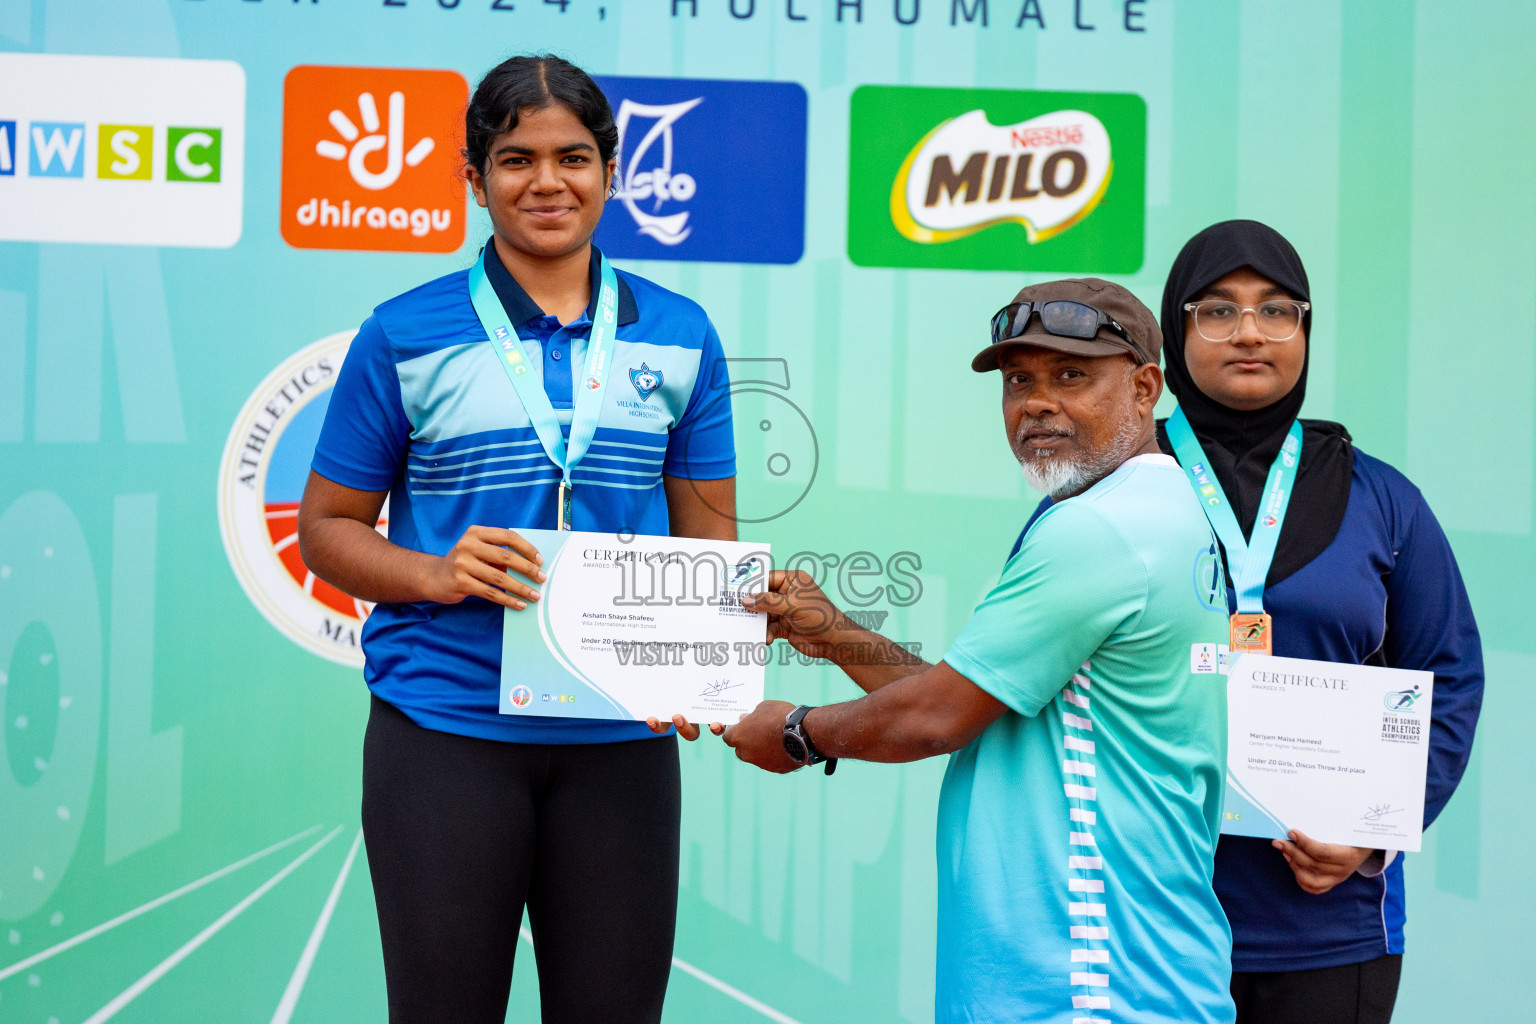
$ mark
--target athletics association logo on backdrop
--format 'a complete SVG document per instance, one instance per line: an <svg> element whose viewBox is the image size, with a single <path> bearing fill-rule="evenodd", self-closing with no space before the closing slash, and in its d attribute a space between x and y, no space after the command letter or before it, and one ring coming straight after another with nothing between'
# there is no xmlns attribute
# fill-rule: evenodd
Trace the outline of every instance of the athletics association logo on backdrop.
<svg viewBox="0 0 1536 1024"><path fill-rule="evenodd" d="M229 61L0 53L0 240L229 248L242 232L245 75L241 66Z"/></svg>
<svg viewBox="0 0 1536 1024"><path fill-rule="evenodd" d="M795 263L804 250L807 96L797 83L616 77L597 77L613 108L620 134L614 198L608 203L595 240L605 253L615 258L758 263Z"/></svg>
<svg viewBox="0 0 1536 1024"><path fill-rule="evenodd" d="M467 81L455 71L312 66L291 68L284 81L281 205L281 234L295 248L451 252L458 249L465 237L465 183L459 172L463 113L469 98Z"/></svg>
<svg viewBox="0 0 1536 1024"><path fill-rule="evenodd" d="M862 266L1038 270L1131 274L1142 265L1144 240L1146 107L1137 95L865 86L854 91L851 103L848 246L851 261Z"/></svg>
<svg viewBox="0 0 1536 1024"><path fill-rule="evenodd" d="M358 634L371 607L312 575L302 561L297 540L297 512L334 383L355 331L346 331L323 338L284 361L251 393L228 436L219 472L218 507L221 534L230 565L249 598L274 627L297 644L332 661L357 667L364 663ZM383 532L387 521L387 503L377 527Z"/></svg>

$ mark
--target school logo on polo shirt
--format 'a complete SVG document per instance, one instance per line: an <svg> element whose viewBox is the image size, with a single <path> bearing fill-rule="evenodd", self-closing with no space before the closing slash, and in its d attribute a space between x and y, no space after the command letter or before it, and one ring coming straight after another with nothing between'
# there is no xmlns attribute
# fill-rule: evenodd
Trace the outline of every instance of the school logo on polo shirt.
<svg viewBox="0 0 1536 1024"><path fill-rule="evenodd" d="M641 400L646 401L658 389L664 384L664 378L661 372L650 369L647 363L643 362L638 369L630 368L630 379Z"/></svg>
<svg viewBox="0 0 1536 1024"><path fill-rule="evenodd" d="M465 182L459 175L463 112L469 98L467 81L455 71L317 66L307 65L291 68L284 81L281 205L281 233L290 246L323 249L453 252L461 246L465 231Z"/></svg>
<svg viewBox="0 0 1536 1024"><path fill-rule="evenodd" d="M0 240L224 248L234 245L242 234L245 73L232 61L0 53Z"/></svg>
<svg viewBox="0 0 1536 1024"><path fill-rule="evenodd" d="M333 334L304 348L277 366L252 392L235 421L225 446L218 477L218 508L221 533L229 564L252 603L276 629L298 645L329 660L359 668L364 662L358 634L372 606L346 594L315 576L303 563L297 541L297 512L332 389L355 331ZM387 502L377 528L386 531Z"/></svg>
<svg viewBox="0 0 1536 1024"><path fill-rule="evenodd" d="M595 240L613 258L794 264L803 254L807 132L807 95L798 83L601 76L596 79L613 107L620 136L613 198L608 203Z"/></svg>
<svg viewBox="0 0 1536 1024"><path fill-rule="evenodd" d="M1146 107L1139 95L867 86L855 90L851 102L848 250L851 261L861 266L1036 270L1060 272L1129 273L1141 268L1144 248Z"/></svg>

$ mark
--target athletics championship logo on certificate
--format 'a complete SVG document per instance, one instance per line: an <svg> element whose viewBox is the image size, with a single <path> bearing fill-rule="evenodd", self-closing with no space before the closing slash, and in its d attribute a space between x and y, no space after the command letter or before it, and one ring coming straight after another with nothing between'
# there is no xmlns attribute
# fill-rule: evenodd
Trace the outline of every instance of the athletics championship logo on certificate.
<svg viewBox="0 0 1536 1024"><path fill-rule="evenodd" d="M301 647L340 664L361 667L364 661L359 639L360 629L372 606L346 594L310 573L300 557L297 533L298 508L335 380L355 331L347 331L328 336L304 348L279 365L251 393L228 436L219 472L218 501L220 529L230 565L250 600L276 629ZM377 528L386 532L387 502Z"/></svg>

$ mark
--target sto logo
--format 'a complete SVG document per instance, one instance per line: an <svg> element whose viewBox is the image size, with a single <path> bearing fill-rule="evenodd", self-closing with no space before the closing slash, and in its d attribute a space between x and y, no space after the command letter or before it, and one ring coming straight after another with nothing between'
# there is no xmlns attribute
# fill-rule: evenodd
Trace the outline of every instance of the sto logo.
<svg viewBox="0 0 1536 1024"><path fill-rule="evenodd" d="M612 258L769 263L795 263L803 253L807 121L805 89L792 83L603 76L598 80L614 112L618 136L612 209L599 227L596 243ZM720 139L730 139L728 156L721 148Z"/></svg>
<svg viewBox="0 0 1536 1024"><path fill-rule="evenodd" d="M626 98L620 102L617 118L620 152L628 152L615 197L621 201L634 219L640 233L668 246L676 246L685 240L693 229L688 226L689 210L664 215L657 213L668 199L686 203L697 193L697 182L690 174L673 171L673 125L704 100L699 97L672 104L643 104ZM654 118L654 122L637 143L630 128L631 119ZM661 156L651 169L643 171L649 152L659 141ZM647 212L638 205L645 200L653 200L653 211ZM630 136L632 149L624 150L626 135Z"/></svg>

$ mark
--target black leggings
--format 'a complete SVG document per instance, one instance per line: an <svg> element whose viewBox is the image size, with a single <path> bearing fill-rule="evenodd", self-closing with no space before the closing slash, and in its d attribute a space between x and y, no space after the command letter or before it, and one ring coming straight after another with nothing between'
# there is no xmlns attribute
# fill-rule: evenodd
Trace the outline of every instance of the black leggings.
<svg viewBox="0 0 1536 1024"><path fill-rule="evenodd" d="M1366 962L1329 968L1281 972L1234 972L1231 989L1237 1007L1236 1024L1388 1024L1392 1015L1401 973L1402 955L1387 955Z"/></svg>
<svg viewBox="0 0 1536 1024"><path fill-rule="evenodd" d="M671 963L677 902L681 776L675 737L587 745L533 745L487 741L421 728L392 705L373 697L364 746L362 819L381 932L391 1024L503 1024L524 905L529 910L544 1021L619 1024L659 1022Z"/></svg>

